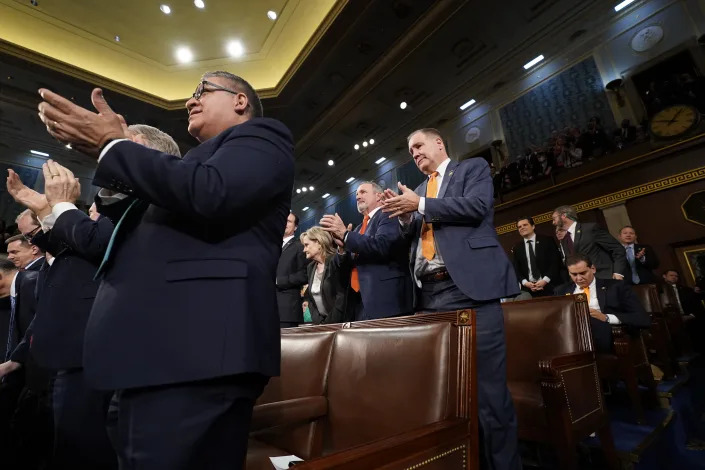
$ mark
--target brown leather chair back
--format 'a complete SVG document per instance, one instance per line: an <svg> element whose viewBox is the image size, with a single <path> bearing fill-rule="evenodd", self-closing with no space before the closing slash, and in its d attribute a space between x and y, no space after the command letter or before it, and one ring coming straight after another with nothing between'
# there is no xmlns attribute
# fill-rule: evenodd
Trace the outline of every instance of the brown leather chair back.
<svg viewBox="0 0 705 470"><path fill-rule="evenodd" d="M281 334L281 376L271 378L256 404L263 404L311 396L324 396L325 392L329 365L335 332L315 332L317 333L293 334Z"/></svg>
<svg viewBox="0 0 705 470"><path fill-rule="evenodd" d="M663 311L656 285L652 284L642 284L638 285L633 285L632 289L647 313L659 313Z"/></svg>
<svg viewBox="0 0 705 470"><path fill-rule="evenodd" d="M524 301L502 303L504 314L507 350L507 380L538 383L539 373L538 361L562 354L594 350L588 317L582 312L586 312L588 307L583 294L576 295L538 298Z"/></svg>
<svg viewBox="0 0 705 470"><path fill-rule="evenodd" d="M344 449L411 430L455 415L458 365L457 330L451 323L433 323L399 328L366 328L341 330L337 332L329 375L328 392L329 407L328 424L324 432L324 454Z"/></svg>

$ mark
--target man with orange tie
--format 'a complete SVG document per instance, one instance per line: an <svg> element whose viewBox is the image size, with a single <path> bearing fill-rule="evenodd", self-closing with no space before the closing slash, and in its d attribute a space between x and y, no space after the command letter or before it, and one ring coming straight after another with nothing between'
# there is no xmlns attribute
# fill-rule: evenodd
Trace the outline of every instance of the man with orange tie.
<svg viewBox="0 0 705 470"><path fill-rule="evenodd" d="M596 352L612 352L612 332L611 325L623 325L635 328L649 328L651 323L650 318L632 289L630 285L619 280L595 278L596 268L591 259L583 254L574 254L566 257L566 264L572 281L558 287L554 295L567 295L584 293L588 299L592 334Z"/></svg>
<svg viewBox="0 0 705 470"><path fill-rule="evenodd" d="M387 217L380 211L383 189L376 183L369 181L360 184L356 192L357 209L363 216L363 223L353 231L351 225L347 227L338 215L324 215L319 224L331 233L339 247L335 261L340 265L352 267L346 305L347 316L359 320L383 318L413 313L413 289L407 263L408 245L402 235L399 223L394 219Z"/></svg>
<svg viewBox="0 0 705 470"><path fill-rule="evenodd" d="M513 297L519 293L519 284L513 267L499 243L493 221L493 184L488 163L483 158L472 158L456 163L449 159L442 136L436 129L426 128L415 131L407 138L409 151L416 165L427 178L414 192L399 182L400 196L387 189L384 194L383 211L391 217L398 217L403 231L411 241L410 265L418 290L416 310L422 312L437 312L469 308L476 310L478 398L479 418L481 430L481 468L520 470L521 466L518 450L516 415L506 381L506 346L500 298Z"/></svg>

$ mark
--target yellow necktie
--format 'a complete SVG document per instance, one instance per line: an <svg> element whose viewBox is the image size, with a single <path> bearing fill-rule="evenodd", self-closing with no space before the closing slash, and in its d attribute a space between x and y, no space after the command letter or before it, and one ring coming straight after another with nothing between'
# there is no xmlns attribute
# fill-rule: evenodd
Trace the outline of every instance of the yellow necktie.
<svg viewBox="0 0 705 470"><path fill-rule="evenodd" d="M360 292L359 276L357 268L353 267L351 274L351 278L350 283L352 289L356 292ZM367 215L365 215L363 219L362 225L359 233L364 236L370 217Z"/></svg>
<svg viewBox="0 0 705 470"><path fill-rule="evenodd" d="M428 224L424 222L422 226L421 240L422 248L422 254L428 261L432 260L435 255L435 245L432 224ZM438 191L438 183L436 178L439 173L434 171L431 175L427 184L426 198L436 198Z"/></svg>
<svg viewBox="0 0 705 470"><path fill-rule="evenodd" d="M584 286L583 291L587 297L588 303L590 300L590 292L589 287L585 287Z"/></svg>

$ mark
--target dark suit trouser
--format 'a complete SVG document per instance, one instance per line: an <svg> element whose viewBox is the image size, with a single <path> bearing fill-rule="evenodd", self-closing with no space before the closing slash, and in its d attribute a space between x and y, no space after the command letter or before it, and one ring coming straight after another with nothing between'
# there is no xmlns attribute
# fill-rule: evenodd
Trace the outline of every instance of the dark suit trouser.
<svg viewBox="0 0 705 470"><path fill-rule="evenodd" d="M612 345L613 341L612 334L612 328L610 324L592 317L590 317L591 331L592 332L595 351L599 353L613 353L614 349Z"/></svg>
<svg viewBox="0 0 705 470"><path fill-rule="evenodd" d="M244 468L250 423L254 404L269 379L258 374L241 374L214 379L152 387L129 389L116 392L111 402L108 414L108 431L118 456L120 470L238 470Z"/></svg>
<svg viewBox="0 0 705 470"><path fill-rule="evenodd" d="M476 339L477 343L476 357L478 388L478 404L480 435L481 468L496 470L518 470L522 468L518 450L517 420L511 396L507 387L506 370L506 347L503 314L499 300L495 301L480 303L465 296L451 280L423 284L418 311L435 312L467 308L474 308L477 313Z"/></svg>
<svg viewBox="0 0 705 470"><path fill-rule="evenodd" d="M106 417L112 393L92 390L86 383L82 369L58 371L54 381L53 394L54 434L54 453L51 467L57 470L67 468L78 470L106 470L117 469L117 457L111 445L106 428Z"/></svg>
<svg viewBox="0 0 705 470"><path fill-rule="evenodd" d="M7 467L11 468L20 466L19 459L11 426L16 408L18 399L23 388L23 381L8 377L5 383L0 384L0 456L1 468Z"/></svg>

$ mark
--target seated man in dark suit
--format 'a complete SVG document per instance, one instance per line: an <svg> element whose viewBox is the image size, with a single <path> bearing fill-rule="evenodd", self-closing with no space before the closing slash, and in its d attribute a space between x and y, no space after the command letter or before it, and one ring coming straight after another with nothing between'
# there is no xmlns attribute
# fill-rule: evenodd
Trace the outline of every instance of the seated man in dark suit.
<svg viewBox="0 0 705 470"><path fill-rule="evenodd" d="M584 293L588 298L591 320L591 325L596 352L612 352L612 334L611 325L623 325L636 328L649 328L651 323L649 316L644 309L629 284L611 279L601 279L595 277L596 269L588 256L578 253L567 257L566 262L572 281L556 288L555 295L567 295Z"/></svg>
<svg viewBox="0 0 705 470"><path fill-rule="evenodd" d="M512 252L515 270L523 291L535 297L553 295L553 287L562 284L560 277L560 272L563 268L558 247L553 237L536 234L534 220L530 217L522 217L517 222L517 229L523 239L513 247Z"/></svg>
<svg viewBox="0 0 705 470"><path fill-rule="evenodd" d="M408 244L402 236L400 225L397 220L391 219L381 211L382 188L375 182L362 182L356 192L357 209L363 216L363 222L354 230L348 230L339 215L324 215L320 222L321 226L332 235L340 247L336 256L336 263L351 269L351 273L347 297L346 308L356 321L397 316L413 312L413 287L408 267Z"/></svg>
<svg viewBox="0 0 705 470"><path fill-rule="evenodd" d="M293 140L290 132L281 122L263 117L260 99L248 81L227 72L205 73L186 105L189 115L188 132L201 143L182 158L152 150L128 140L120 118L108 105L99 89L93 90L92 99L98 113L91 112L50 91L41 89L40 117L52 135L99 160L93 184L135 197L119 221L98 272L103 277L86 328L83 359L86 381L100 390L116 390L108 415L108 426L122 470L149 468L153 470L200 468L237 470L243 468L253 407L269 378L280 373L280 331L276 300L276 270L294 182Z"/></svg>
<svg viewBox="0 0 705 470"><path fill-rule="evenodd" d="M625 248L626 256L630 269L630 278L633 284L653 284L658 281L656 276L653 271L659 267L659 261L653 249L648 245L638 243L636 232L632 226L625 226L620 231L619 240Z"/></svg>
<svg viewBox="0 0 705 470"><path fill-rule="evenodd" d="M565 258L571 254L580 253L587 255L593 262L596 269L597 278L623 280L630 272L624 248L612 235L596 223L579 223L576 210L571 206L560 206L554 210L552 217L553 225L558 229L564 229L565 233L560 245Z"/></svg>
<svg viewBox="0 0 705 470"><path fill-rule="evenodd" d="M705 307L702 302L705 301L705 293L699 287L691 288L680 283L680 275L678 271L674 269L668 269L662 274L663 283L661 286L661 296L663 305L672 305L678 309L683 319L687 324L686 330L692 339L692 343L695 349L700 352L705 351L705 319Z"/></svg>

